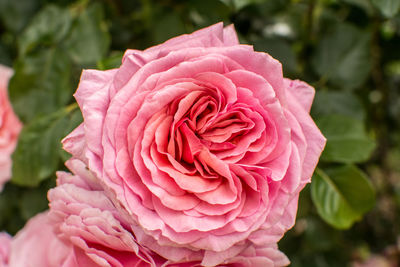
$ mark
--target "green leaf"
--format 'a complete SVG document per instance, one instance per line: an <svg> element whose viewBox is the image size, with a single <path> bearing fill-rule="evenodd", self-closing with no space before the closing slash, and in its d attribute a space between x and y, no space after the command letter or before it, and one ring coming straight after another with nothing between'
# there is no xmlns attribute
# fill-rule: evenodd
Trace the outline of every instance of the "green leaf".
<svg viewBox="0 0 400 267"><path fill-rule="evenodd" d="M0 194L0 229L4 230L12 235L19 231L24 225L26 221L38 213L48 209L47 191L55 186L55 179L48 179L42 183L37 187L31 188L21 187L11 183L6 184L3 191Z"/></svg>
<svg viewBox="0 0 400 267"><path fill-rule="evenodd" d="M316 118L326 115L335 114L339 114L352 117L361 121L364 121L366 114L361 102L357 96L350 92L344 91L317 91L312 107L311 115Z"/></svg>
<svg viewBox="0 0 400 267"><path fill-rule="evenodd" d="M306 218L307 222L307 227L305 233L305 241L308 247L312 248L313 251L318 252L326 251L330 251L335 248L337 242L341 240L337 230L330 227L316 216L309 216ZM310 191L309 194L310 196Z"/></svg>
<svg viewBox="0 0 400 267"><path fill-rule="evenodd" d="M12 65L11 54L11 53L8 47L7 47L1 43L0 44L0 64L4 65L8 65L8 66Z"/></svg>
<svg viewBox="0 0 400 267"><path fill-rule="evenodd" d="M319 42L315 50L312 60L312 66L316 73L320 75L322 80L326 80L341 89L353 89L362 85L368 77L371 67L370 45L371 35L369 32L362 31L355 27L349 24L337 24L332 31L326 31Z"/></svg>
<svg viewBox="0 0 400 267"><path fill-rule="evenodd" d="M227 4L228 5L233 5L237 11L248 5L253 4L260 3L264 1L262 0L220 0L223 2Z"/></svg>
<svg viewBox="0 0 400 267"><path fill-rule="evenodd" d="M61 148L61 139L76 126L76 120L72 120L73 114L68 107L44 117L37 118L23 128L19 137L19 141L16 149L12 156L13 162L13 175L11 181L16 184L26 186L35 186L52 175L57 169L60 161L59 152Z"/></svg>
<svg viewBox="0 0 400 267"><path fill-rule="evenodd" d="M344 2L348 4L356 6L363 9L368 15L372 15L374 10L374 9L370 1L362 0L341 0L341 2Z"/></svg>
<svg viewBox="0 0 400 267"><path fill-rule="evenodd" d="M21 229L24 225L24 220L19 216L18 204L21 194L20 188L10 183L7 183L4 188L0 195L0 228L2 231L5 230L11 234L15 233Z"/></svg>
<svg viewBox="0 0 400 267"><path fill-rule="evenodd" d="M399 12L400 8L400 0L372 0L373 5L377 8L379 9L379 10L384 16L389 18L393 17Z"/></svg>
<svg viewBox="0 0 400 267"><path fill-rule="evenodd" d="M3 23L7 29L15 33L20 32L30 20L31 18L39 8L41 1L35 0L17 0L19 1L11 0L0 0L0 18Z"/></svg>
<svg viewBox="0 0 400 267"><path fill-rule="evenodd" d="M67 38L65 44L67 52L71 57L75 63L85 66L94 64L105 56L109 48L110 42L110 38L104 20L103 7L99 4L94 4L89 6L78 14L78 16L74 22L69 36Z"/></svg>
<svg viewBox="0 0 400 267"><path fill-rule="evenodd" d="M18 59L14 67L15 73L10 82L9 89L10 98L16 112L23 122L27 122L37 115L47 114L55 111L62 107L72 99L72 89L70 81L71 73L71 63L69 58L64 51L55 47L47 49L39 51L35 53L27 55L26 57Z"/></svg>
<svg viewBox="0 0 400 267"><path fill-rule="evenodd" d="M358 162L362 162L370 158L371 154L375 148L375 142L367 135L362 121L347 116L335 114L337 115L329 115L318 118L316 122L322 132L327 139L327 143L320 160L331 162L351 163Z"/></svg>
<svg viewBox="0 0 400 267"><path fill-rule="evenodd" d="M312 179L311 188L311 196L319 214L326 222L339 229L346 229L352 226L353 223L361 219L363 215L373 207L375 202L375 192L370 182L364 173L356 167L351 165L344 166L328 169L324 172L318 168Z"/></svg>
<svg viewBox="0 0 400 267"><path fill-rule="evenodd" d="M55 44L61 41L66 35L69 31L72 22L72 18L70 12L66 9L62 9L54 5L49 5L44 8L36 15L32 21L19 38L18 42L19 46L19 50L20 56L24 55L28 52L32 50L39 45L50 46Z"/></svg>
<svg viewBox="0 0 400 267"><path fill-rule="evenodd" d="M190 7L192 12L191 16L195 23L199 26L206 26L222 21L228 21L230 13L230 8L227 4L222 1L208 0L204 0L200 1L196 0L189 0L187 2Z"/></svg>
<svg viewBox="0 0 400 267"><path fill-rule="evenodd" d="M46 197L47 192L48 191L41 188L34 188L24 193L20 198L18 202L21 215L21 217L25 220L27 220L32 217L38 213L47 209L48 207L48 201Z"/></svg>

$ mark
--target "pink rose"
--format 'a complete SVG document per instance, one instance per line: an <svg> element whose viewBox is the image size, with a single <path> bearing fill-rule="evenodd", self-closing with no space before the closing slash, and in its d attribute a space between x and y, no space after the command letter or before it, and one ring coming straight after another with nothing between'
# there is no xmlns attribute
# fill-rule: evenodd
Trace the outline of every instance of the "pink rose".
<svg viewBox="0 0 400 267"><path fill-rule="evenodd" d="M44 212L37 215L29 220L23 229L19 231L12 241L9 262L9 267L18 267L22 266L27 267L34 267L41 266L45 267L52 266L69 266L67 265L62 265L69 253L72 253L72 249L57 238L53 231L53 227L48 219L47 212Z"/></svg>
<svg viewBox="0 0 400 267"><path fill-rule="evenodd" d="M8 260L10 252L11 238L11 236L4 232L0 232L0 267L7 267L8 265Z"/></svg>
<svg viewBox="0 0 400 267"><path fill-rule="evenodd" d="M153 267L170 266L191 267L200 266L201 253L195 252L189 257L190 261L172 262L158 255L137 243L125 218L127 214L122 210L117 209L102 189L97 178L86 169L84 164L78 160L73 159L65 163L75 175L63 172L58 172L57 187L49 191L50 211L42 213L32 218L22 230L17 234L12 243L9 267L57 267L62 266L67 267L86 266L84 267L105 266L121 267L126 266L146 266ZM277 248L276 244L264 247L249 246L242 250L239 254L225 262L225 266L280 266L288 263L287 259ZM8 249L4 254L6 259L9 254Z"/></svg>
<svg viewBox="0 0 400 267"><path fill-rule="evenodd" d="M251 46L240 45L233 26L225 27L220 23L188 35L183 35L143 51L128 50L125 54L120 68L107 71L84 70L75 97L83 114L84 122L63 140L64 148L77 158L81 159L102 181L116 203L127 212L134 235L140 244L175 262L186 261L200 254L201 265L212 266L227 262L251 246L272 247L294 223L299 192L310 179L325 144L325 139L309 115L315 90L303 82L284 80L282 73L281 64L266 53L255 52Z"/></svg>
<svg viewBox="0 0 400 267"><path fill-rule="evenodd" d="M66 165L76 174L72 175L64 172L58 172L58 186L49 191L50 211L38 215L31 219L23 229L18 233L13 241L10 259L10 267L39 267L108 266L118 267L129 266L156 266L159 257L149 252L137 244L131 232L125 229L126 226L113 205L98 185L94 181L94 177L86 169L83 163L77 160L69 160Z"/></svg>
<svg viewBox="0 0 400 267"><path fill-rule="evenodd" d="M9 79L12 75L12 69L4 66L0 65L0 191L2 190L4 183L10 179L11 175L11 155L15 148L20 130L22 125L14 113L11 105L8 98L7 88Z"/></svg>

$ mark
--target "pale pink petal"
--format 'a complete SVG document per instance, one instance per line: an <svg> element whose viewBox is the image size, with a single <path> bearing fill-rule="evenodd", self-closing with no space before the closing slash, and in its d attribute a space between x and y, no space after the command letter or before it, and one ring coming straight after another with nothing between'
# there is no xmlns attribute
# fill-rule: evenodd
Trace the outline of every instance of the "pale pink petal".
<svg viewBox="0 0 400 267"><path fill-rule="evenodd" d="M57 238L52 225L48 218L47 212L43 212L30 219L23 229L19 231L12 241L11 248L11 252L9 262L9 267L36 267L69 266L67 265L63 265L64 261L68 258L68 254L72 253L72 247L66 244ZM50 247L54 252L49 254L48 251Z"/></svg>
<svg viewBox="0 0 400 267"><path fill-rule="evenodd" d="M229 24L231 25L224 27L223 32L223 41L225 46L236 45L240 44L239 43L239 42L234 25L233 24Z"/></svg>
<svg viewBox="0 0 400 267"><path fill-rule="evenodd" d="M71 154L76 158L79 159L87 164L86 153L86 139L85 135L84 126L85 125L81 124L76 128L67 136L62 140L63 148L65 150Z"/></svg>
<svg viewBox="0 0 400 267"><path fill-rule="evenodd" d="M284 81L285 85L292 94L299 102L307 112L310 112L315 93L315 89L303 81L297 80L284 79Z"/></svg>
<svg viewBox="0 0 400 267"><path fill-rule="evenodd" d="M0 267L7 267L8 265L9 258L10 254L11 240L12 240L11 236L4 232L0 232Z"/></svg>
<svg viewBox="0 0 400 267"><path fill-rule="evenodd" d="M82 109L87 99L100 90L105 89L105 86L107 86L113 78L117 70L112 70L103 71L93 70L83 70L81 76L79 85L77 90L74 95L76 100Z"/></svg>
<svg viewBox="0 0 400 267"><path fill-rule="evenodd" d="M302 174L302 181L309 182L316 166L318 162L320 156L325 146L326 138L322 134L308 113L300 104L296 98L290 93L287 94L288 100L288 106L289 110L297 119L303 131L305 137L307 141L307 149L306 154L303 165Z"/></svg>
<svg viewBox="0 0 400 267"><path fill-rule="evenodd" d="M191 34L182 35L171 39L159 45L146 49L143 53L150 54L155 54L159 57L164 56L170 52L189 47L206 47L223 46L223 23L218 23L213 25L194 32Z"/></svg>

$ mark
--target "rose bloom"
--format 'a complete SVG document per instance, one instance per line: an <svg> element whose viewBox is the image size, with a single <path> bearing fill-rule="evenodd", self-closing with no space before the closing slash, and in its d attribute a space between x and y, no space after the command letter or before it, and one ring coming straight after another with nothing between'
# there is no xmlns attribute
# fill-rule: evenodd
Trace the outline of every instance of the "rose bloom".
<svg viewBox="0 0 400 267"><path fill-rule="evenodd" d="M75 175L63 172L58 172L57 187L49 191L50 211L34 216L16 236L12 242L9 267L42 267L111 266L115 267L142 266L156 267L163 266L189 267L200 266L200 262L192 260L201 257L201 253L194 251L190 262L175 263L163 258L138 244L124 217L126 215L123 211L116 208L101 187L94 175L88 171L83 163L73 158L66 163ZM275 266L275 263L287 263L287 259L278 250L276 245L262 247L249 246L236 256L228 260L224 266ZM3 243L0 233L0 255L7 264L11 239L8 235Z"/></svg>
<svg viewBox="0 0 400 267"><path fill-rule="evenodd" d="M0 232L0 267L4 267L8 266L8 259L10 251L11 240L11 236L4 232Z"/></svg>
<svg viewBox="0 0 400 267"><path fill-rule="evenodd" d="M116 209L100 187L94 182L94 178L81 162L77 160L70 160L66 164L76 175L64 172L58 172L57 187L49 191L50 211L42 213L31 219L12 241L9 267L42 267L111 266L115 267L134 266L162 266L154 261L159 258L137 244L131 232L127 230Z"/></svg>
<svg viewBox="0 0 400 267"><path fill-rule="evenodd" d="M4 183L10 179L11 175L11 167L12 163L11 159L11 155L13 152L17 143L18 136L21 129L21 124L17 117L14 113L11 105L8 98L8 94L7 90L8 82L13 72L10 68L0 65L0 191L2 190Z"/></svg>
<svg viewBox="0 0 400 267"><path fill-rule="evenodd" d="M64 148L75 157L81 159L101 181L115 203L128 213L129 223L138 242L172 262L200 261L204 267L227 263L252 245L264 247L273 246L294 223L300 190L309 182L325 143L325 139L309 115L315 89L303 82L284 79L281 64L266 53L256 52L249 45L240 45L233 26L225 27L220 23L187 35L183 35L143 51L127 50L119 68L106 71L84 70L75 97L83 114L84 122L63 140ZM287 260L277 260L268 266L279 266L287 264Z"/></svg>

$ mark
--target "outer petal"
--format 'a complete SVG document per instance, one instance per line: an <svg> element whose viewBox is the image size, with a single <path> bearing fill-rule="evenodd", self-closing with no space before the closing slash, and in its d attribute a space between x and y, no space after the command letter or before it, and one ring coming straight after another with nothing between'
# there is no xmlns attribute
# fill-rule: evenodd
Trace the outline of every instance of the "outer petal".
<svg viewBox="0 0 400 267"><path fill-rule="evenodd" d="M233 24L231 24L223 29L223 41L225 46L236 45L240 44L239 43L238 37L236 33L236 31Z"/></svg>
<svg viewBox="0 0 400 267"><path fill-rule="evenodd" d="M72 248L58 239L53 231L53 227L48 219L47 212L37 215L28 221L26 225L14 238L11 245L11 252L9 262L9 267L38 267L63 266L67 267L78 266L71 262L67 263L68 255L72 252ZM54 253L48 253L49 247Z"/></svg>
<svg viewBox="0 0 400 267"><path fill-rule="evenodd" d="M262 246L266 244L274 244L278 242L282 237L286 231L294 226L296 217L298 201L299 194L295 193L290 201L286 207L283 214L282 214L281 218L278 222L271 226L267 220L258 230L257 230L252 233L249 238L252 242L258 246Z"/></svg>
<svg viewBox="0 0 400 267"><path fill-rule="evenodd" d="M86 151L86 145L87 147L85 133L83 124L81 124L62 140L63 148L65 150L71 154L74 155L75 158L79 159L87 164Z"/></svg>
<svg viewBox="0 0 400 267"><path fill-rule="evenodd" d="M4 232L0 232L0 267L4 267L8 266L8 261L10 253L11 240L12 240L11 236Z"/></svg>
<svg viewBox="0 0 400 267"><path fill-rule="evenodd" d="M71 135L69 135L63 140L64 146L72 152L74 156L80 158L87 163L92 170L101 173L102 164L101 159L103 152L102 144L103 124L104 119L109 103L110 86L111 86L116 70L101 71L91 70L84 70L82 73L80 83L75 95L74 95L80 107L84 118L83 128L82 130L80 125Z"/></svg>
<svg viewBox="0 0 400 267"><path fill-rule="evenodd" d="M320 156L324 148L326 143L326 139L321 132L312 119L309 114L300 103L296 96L289 91L288 91L287 95L288 105L288 109L294 116L298 121L303 131L304 136L306 140L307 146L306 155L304 159L302 173L301 177L303 182L309 182L317 164Z"/></svg>
<svg viewBox="0 0 400 267"><path fill-rule="evenodd" d="M315 89L303 81L297 80L284 79L285 86L293 95L299 102L307 112L310 112L315 93Z"/></svg>
<svg viewBox="0 0 400 267"><path fill-rule="evenodd" d="M86 101L93 95L100 90L104 89L104 88L113 78L117 70L97 71L99 70L83 70L81 76L79 85L77 90L74 96L82 110Z"/></svg>
<svg viewBox="0 0 400 267"><path fill-rule="evenodd" d="M234 266L253 267L251 266L279 267L286 266L290 264L290 262L286 256L279 250L276 244L271 244L264 246L256 246L252 245L243 251L237 256L236 256L226 262Z"/></svg>
<svg viewBox="0 0 400 267"><path fill-rule="evenodd" d="M68 173L58 172L58 186L49 191L50 209L49 217L53 223L55 231L59 237L74 248L76 260L79 265L96 264L100 266L113 266L117 267L130 266L136 266L136 264L147 263L155 266L155 261L146 250L136 243L135 238L131 232L125 228L128 224L101 187L98 180L91 172L86 169L84 164L78 160L72 159L67 162L67 166L73 170L76 175L74 176Z"/></svg>
<svg viewBox="0 0 400 267"><path fill-rule="evenodd" d="M147 49L143 51L133 50L129 50L125 53L124 58L132 55L136 55L136 57L141 58L142 62L148 62L164 56L168 54L169 52L191 47L208 47L223 46L227 44L233 45L237 39L235 41L235 33L230 29L224 30L222 21L221 22L199 30L191 34L185 34L171 39L161 44Z"/></svg>

